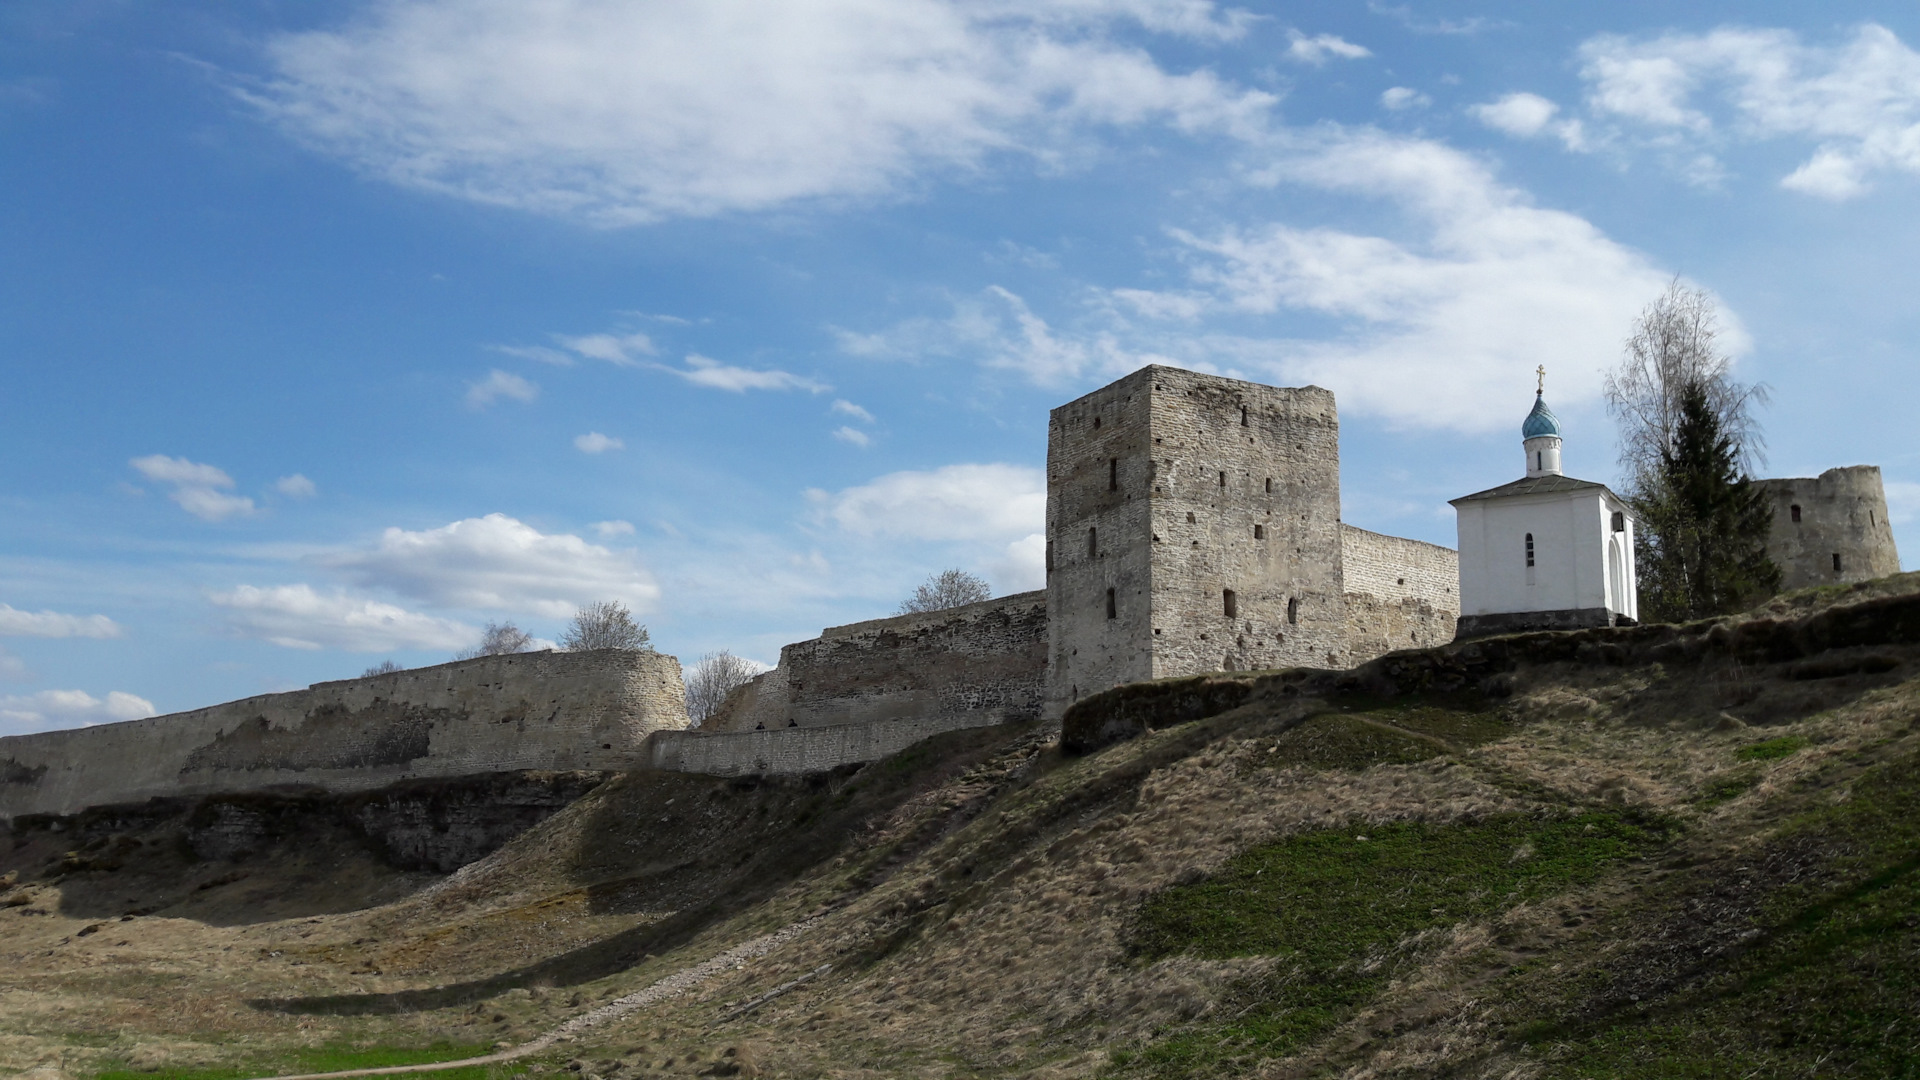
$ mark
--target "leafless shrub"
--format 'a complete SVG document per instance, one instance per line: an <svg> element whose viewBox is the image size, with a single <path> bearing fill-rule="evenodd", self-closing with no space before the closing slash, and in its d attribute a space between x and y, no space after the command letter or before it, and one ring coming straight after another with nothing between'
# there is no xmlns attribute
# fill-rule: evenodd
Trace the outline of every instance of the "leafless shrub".
<svg viewBox="0 0 1920 1080"><path fill-rule="evenodd" d="M686 697L690 726L699 728L714 714L731 691L750 680L758 673L752 663L726 650L705 654L689 671L685 683Z"/></svg>
<svg viewBox="0 0 1920 1080"><path fill-rule="evenodd" d="M912 596L902 603L896 614L906 614L942 610L991 599L991 588L985 580L974 574L956 568L940 572L918 587Z"/></svg>
<svg viewBox="0 0 1920 1080"><path fill-rule="evenodd" d="M480 644L456 654L455 660L463 660L486 656L511 654L529 651L533 644L533 637L511 622L501 623L487 623Z"/></svg>
<svg viewBox="0 0 1920 1080"><path fill-rule="evenodd" d="M569 651L581 651L603 649L645 650L650 648L650 636L646 627L635 622L630 611L621 602L609 600L592 603L580 608L560 640L561 647Z"/></svg>
<svg viewBox="0 0 1920 1080"><path fill-rule="evenodd" d="M402 666L390 658L366 669L362 674L363 678L387 674L404 670Z"/></svg>

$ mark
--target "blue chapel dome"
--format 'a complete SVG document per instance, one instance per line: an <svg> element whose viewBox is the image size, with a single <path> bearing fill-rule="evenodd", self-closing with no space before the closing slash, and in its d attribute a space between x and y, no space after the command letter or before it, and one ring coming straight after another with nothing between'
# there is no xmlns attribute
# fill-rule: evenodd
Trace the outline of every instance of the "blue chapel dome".
<svg viewBox="0 0 1920 1080"><path fill-rule="evenodd" d="M1529 439L1545 436L1560 437L1561 433L1557 418L1545 404L1542 396L1537 396L1533 408L1524 421L1522 431L1523 439Z"/></svg>

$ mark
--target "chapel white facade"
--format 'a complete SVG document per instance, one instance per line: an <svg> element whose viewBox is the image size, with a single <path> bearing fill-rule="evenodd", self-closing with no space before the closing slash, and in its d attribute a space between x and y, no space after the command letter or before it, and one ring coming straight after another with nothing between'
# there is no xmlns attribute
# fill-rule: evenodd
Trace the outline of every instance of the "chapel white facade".
<svg viewBox="0 0 1920 1080"><path fill-rule="evenodd" d="M1561 469L1562 439L1557 419L1545 403L1541 392L1522 426L1526 473L1520 480L1452 500L1457 516L1461 608L1457 635L1460 639L1498 633L1634 624L1638 619L1634 545L1635 519L1628 504L1603 484L1567 477Z"/></svg>

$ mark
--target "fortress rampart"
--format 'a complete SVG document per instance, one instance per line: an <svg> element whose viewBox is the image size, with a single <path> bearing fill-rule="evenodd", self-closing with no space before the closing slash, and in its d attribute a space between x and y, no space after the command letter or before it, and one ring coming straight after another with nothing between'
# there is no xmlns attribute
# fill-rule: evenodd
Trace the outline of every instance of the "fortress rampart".
<svg viewBox="0 0 1920 1080"><path fill-rule="evenodd" d="M92 805L142 801L151 797L280 790L363 791L407 779L525 770L629 769L645 760L644 739L656 730L685 727L686 713L678 660L653 652L603 650L583 653L543 652L495 656L311 686L304 690L249 698L204 709L106 725L0 738L0 818L30 813L70 813Z"/></svg>
<svg viewBox="0 0 1920 1080"><path fill-rule="evenodd" d="M1039 715L1045 688L1046 598L1043 592L1027 592L935 612L911 614L828 628L817 638L784 646L778 666L733 693L703 728L707 733L929 719L965 727L1032 719Z"/></svg>
<svg viewBox="0 0 1920 1080"><path fill-rule="evenodd" d="M1759 481L1771 499L1774 511L1767 552L1782 571L1781 589L1790 590L1818 585L1852 583L1900 572L1900 563L1888 518L1881 473L1877 466L1857 466L1829 469L1816 478L1784 478Z"/></svg>
<svg viewBox="0 0 1920 1080"><path fill-rule="evenodd" d="M1427 647L1454 640L1459 612L1459 559L1456 550L1420 541L1376 533L1342 524L1341 540L1349 664L1357 665L1394 650Z"/></svg>

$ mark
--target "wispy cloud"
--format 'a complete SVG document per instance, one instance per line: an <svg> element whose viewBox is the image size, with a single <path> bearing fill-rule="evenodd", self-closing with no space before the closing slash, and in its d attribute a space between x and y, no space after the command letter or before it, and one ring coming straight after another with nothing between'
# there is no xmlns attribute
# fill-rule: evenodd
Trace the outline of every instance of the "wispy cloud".
<svg viewBox="0 0 1920 1080"><path fill-rule="evenodd" d="M633 4L610 0L560 0L532 7L512 0L397 0L366 8L343 29L282 34L267 45L277 77L242 94L299 139L391 182L482 202L618 225L764 209L800 201L886 196L927 175L970 175L992 160L1020 154L1058 167L1063 153L1107 130L1157 124L1183 131L1253 136L1262 131L1276 96L1229 83L1209 71L1171 72L1126 38L1127 29L1214 42L1241 37L1252 17L1202 0L1083 0L1070 4L975 4L949 0L801 0L779 4L724 0L688 5ZM1351 55L1356 47L1324 34L1306 46L1314 55Z"/></svg>
<svg viewBox="0 0 1920 1080"><path fill-rule="evenodd" d="M638 612L653 609L661 589L631 551L615 551L568 533L546 534L514 518L497 513L419 532L389 527L373 546L327 553L314 560L359 587L384 590L438 607L568 618L581 604L616 598Z"/></svg>
<svg viewBox="0 0 1920 1080"><path fill-rule="evenodd" d="M839 399L832 403L831 410L835 413L851 417L861 422L870 424L875 422L875 418L869 411L854 403L843 399Z"/></svg>
<svg viewBox="0 0 1920 1080"><path fill-rule="evenodd" d="M625 449L623 440L596 432L590 432L576 437L573 441L574 446L581 452L591 455L597 455L612 450Z"/></svg>
<svg viewBox="0 0 1920 1080"><path fill-rule="evenodd" d="M485 379L470 385L464 398L470 408L483 409L502 399L531 402L538 397L539 387L523 377L494 368Z"/></svg>
<svg viewBox="0 0 1920 1080"><path fill-rule="evenodd" d="M30 695L0 696L0 734L20 734L139 719L156 715L153 702L129 693L113 690L100 699L83 690L47 690Z"/></svg>
<svg viewBox="0 0 1920 1080"><path fill-rule="evenodd" d="M234 488L234 481L225 471L216 467L166 455L156 454L130 460L129 464L149 480L171 486L170 498L192 515L207 521L218 521L253 514L257 508L250 498L229 494L226 489Z"/></svg>
<svg viewBox="0 0 1920 1080"><path fill-rule="evenodd" d="M1322 65L1330 59L1359 59L1371 56L1371 51L1363 46L1349 42L1333 34L1322 34L1309 37L1297 30L1289 33L1290 42L1286 54L1290 59L1317 66Z"/></svg>
<svg viewBox="0 0 1920 1080"><path fill-rule="evenodd" d="M1642 40L1615 34L1596 36L1578 49L1592 115L1623 125L1660 153L1670 153L1676 145L1689 148L1674 158L1683 175L1718 175L1709 152L1717 146L1774 139L1798 139L1813 143L1811 154L1778 182L1788 189L1831 200L1847 200L1868 191L1876 174L1920 175L1920 55L1885 26L1869 23L1856 27L1850 39L1831 46L1807 44L1792 30L1724 27L1702 34L1675 33Z"/></svg>
<svg viewBox="0 0 1920 1080"><path fill-rule="evenodd" d="M245 585L209 596L210 602L227 611L231 627L237 632L289 648L312 650L334 648L354 652L379 652L403 649L457 649L479 639L479 629L453 620L410 611L399 606L339 590L323 593L304 583L269 587Z"/></svg>
<svg viewBox="0 0 1920 1080"><path fill-rule="evenodd" d="M36 613L16 609L0 602L0 636L15 636L53 638L81 637L102 639L122 637L122 628L105 615L74 615L45 610Z"/></svg>
<svg viewBox="0 0 1920 1080"><path fill-rule="evenodd" d="M608 362L620 366L637 366L643 358L656 355L659 351L649 336L642 333L596 333L587 335L573 336L555 335L555 339L566 349L582 357Z"/></svg>
<svg viewBox="0 0 1920 1080"><path fill-rule="evenodd" d="M1557 136L1571 151L1587 149L1586 133L1580 120L1574 119L1556 119L1560 106L1546 98L1530 93L1518 92L1506 95L1493 101L1472 106L1467 111L1486 126L1518 138L1528 138L1545 133Z"/></svg>
<svg viewBox="0 0 1920 1080"><path fill-rule="evenodd" d="M595 523L592 527L603 539L635 534L635 527L632 523L622 520L609 520Z"/></svg>
<svg viewBox="0 0 1920 1080"><path fill-rule="evenodd" d="M1428 95L1405 86L1396 86L1382 92L1380 99L1382 106L1392 111L1402 111L1426 108L1432 106L1432 98Z"/></svg>
<svg viewBox="0 0 1920 1080"><path fill-rule="evenodd" d="M843 425L832 433L835 439L866 449L871 443L871 438L867 433L851 427Z"/></svg>
<svg viewBox="0 0 1920 1080"><path fill-rule="evenodd" d="M676 375L695 385L742 394L749 390L801 390L819 394L832 388L813 379L778 370L757 370L728 365L698 354L688 354L685 369L656 364L659 369Z"/></svg>
<svg viewBox="0 0 1920 1080"><path fill-rule="evenodd" d="M314 497L317 493L317 488L313 481L301 474L296 473L288 476L282 477L275 481L274 488L281 494L291 498L302 499Z"/></svg>

